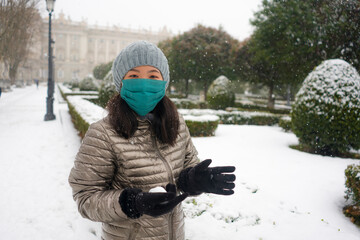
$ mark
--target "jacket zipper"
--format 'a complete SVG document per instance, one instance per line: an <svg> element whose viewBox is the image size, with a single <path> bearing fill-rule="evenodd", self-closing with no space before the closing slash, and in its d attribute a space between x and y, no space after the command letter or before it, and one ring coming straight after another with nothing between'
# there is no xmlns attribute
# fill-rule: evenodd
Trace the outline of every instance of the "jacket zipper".
<svg viewBox="0 0 360 240"><path fill-rule="evenodd" d="M168 175L169 181L171 184L175 184L173 174L170 166L166 159L164 158L159 149L156 141L155 136L152 137L154 147L157 154L163 162L167 171Z"/></svg>
<svg viewBox="0 0 360 240"><path fill-rule="evenodd" d="M155 136L152 136L153 143L155 150L157 154L163 162L167 171L168 175L169 181L171 184L175 184L173 174L170 166L166 159L164 158L159 149ZM172 210L169 215L169 225L168 223L169 229L169 240L173 240L173 210Z"/></svg>

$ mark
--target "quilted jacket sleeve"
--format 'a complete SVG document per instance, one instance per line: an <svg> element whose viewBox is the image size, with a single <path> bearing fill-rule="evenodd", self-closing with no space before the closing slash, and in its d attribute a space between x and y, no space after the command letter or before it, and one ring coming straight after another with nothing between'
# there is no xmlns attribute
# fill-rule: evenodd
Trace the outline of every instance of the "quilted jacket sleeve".
<svg viewBox="0 0 360 240"><path fill-rule="evenodd" d="M101 124L101 122L97 122L90 126L84 138L75 160L74 165L70 173L69 182L73 192L73 197L77 204L80 214L84 217L96 222L114 222L127 217L122 211L118 200L122 190L117 190L111 189L111 185L116 169L114 162L115 157L105 129Z"/></svg>
<svg viewBox="0 0 360 240"><path fill-rule="evenodd" d="M184 169L195 166L195 165L199 163L200 161L197 155L198 155L198 153L194 145L193 144L188 127L187 127L185 122L183 118L181 116L180 121L184 124L186 135L185 133L186 139L186 152L184 165Z"/></svg>

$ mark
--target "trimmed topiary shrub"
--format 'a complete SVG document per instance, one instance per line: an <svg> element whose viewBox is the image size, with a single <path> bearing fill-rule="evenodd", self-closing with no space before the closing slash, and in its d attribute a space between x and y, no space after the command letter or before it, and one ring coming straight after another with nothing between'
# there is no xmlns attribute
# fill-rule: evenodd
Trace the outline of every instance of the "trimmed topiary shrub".
<svg viewBox="0 0 360 240"><path fill-rule="evenodd" d="M217 116L213 115L193 116L187 115L189 116L184 116L185 121L187 125L191 136L193 137L197 137L214 136L219 123L219 119Z"/></svg>
<svg viewBox="0 0 360 240"><path fill-rule="evenodd" d="M113 80L112 72L111 69L105 77L102 84L101 85L98 96L97 104L105 108L107 104L107 102L117 93Z"/></svg>
<svg viewBox="0 0 360 240"><path fill-rule="evenodd" d="M358 165L352 164L354 165L349 165L345 170L346 181L345 183L346 189L347 187L345 194L346 192L345 200L350 200L355 204L360 206L360 165Z"/></svg>
<svg viewBox="0 0 360 240"><path fill-rule="evenodd" d="M352 148L356 150L360 148L360 78L358 73L351 65L344 61L339 59L324 61L307 76L301 88L297 94L291 111L292 127L293 131L299 139L300 144L307 146L315 153L333 156L340 156L348 151Z"/></svg>
<svg viewBox="0 0 360 240"><path fill-rule="evenodd" d="M202 109L207 108L207 106L206 102L200 101L196 101L189 99L187 99L171 98L171 100L175 105L178 109Z"/></svg>
<svg viewBox="0 0 360 240"><path fill-rule="evenodd" d="M346 188L346 192L345 199L347 200L351 200L352 204L347 206L343 209L343 211L346 216L351 218L351 221L358 225L360 225L360 165L349 165L345 170L346 181L345 184Z"/></svg>
<svg viewBox="0 0 360 240"><path fill-rule="evenodd" d="M80 80L79 87L81 91L97 91L98 89L94 81L96 80L92 77L87 77L85 78L81 81Z"/></svg>
<svg viewBox="0 0 360 240"><path fill-rule="evenodd" d="M289 132L292 131L291 126L292 128L291 119L292 118L288 118L282 117L284 118L280 118L278 124L285 132Z"/></svg>
<svg viewBox="0 0 360 240"><path fill-rule="evenodd" d="M265 125L269 126L277 124L281 118L285 117L287 115L273 114L269 113L253 112L233 111L231 112L222 110L204 109L177 109L181 114L185 116L195 116L214 115L219 117L219 123L224 124L248 125Z"/></svg>
<svg viewBox="0 0 360 240"><path fill-rule="evenodd" d="M213 109L225 109L225 108L234 106L235 100L235 94L232 90L231 83L229 79L224 76L220 76L215 80L214 80L212 84L211 84L207 93L207 96L208 106Z"/></svg>
<svg viewBox="0 0 360 240"><path fill-rule="evenodd" d="M71 116L73 124L75 125L75 127L79 132L80 137L83 138L88 129L90 124L84 120L81 116L75 109L73 105L68 102L69 112Z"/></svg>

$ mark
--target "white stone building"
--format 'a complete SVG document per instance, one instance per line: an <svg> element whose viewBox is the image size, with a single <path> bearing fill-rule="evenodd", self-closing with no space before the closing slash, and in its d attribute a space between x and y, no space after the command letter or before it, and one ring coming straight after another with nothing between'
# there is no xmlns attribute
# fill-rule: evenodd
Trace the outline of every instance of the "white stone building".
<svg viewBox="0 0 360 240"><path fill-rule="evenodd" d="M93 68L97 65L103 63L107 63L113 60L122 49L133 41L142 40L146 40L156 44L160 41L171 37L173 35L164 27L160 32L155 32L148 30L138 30L122 28L115 26L108 27L102 26L90 25L85 22L75 22L66 17L61 12L56 19L52 19L52 39L55 40L53 53L54 59L54 77L56 82L80 80L92 73ZM23 83L30 82L37 78L42 82L47 81L48 69L48 19L44 19L43 21L40 35L34 39L34 43L31 48L31 53L27 62L20 67L17 76L18 82ZM0 84L4 84L8 78L7 70L4 65L0 63Z"/></svg>

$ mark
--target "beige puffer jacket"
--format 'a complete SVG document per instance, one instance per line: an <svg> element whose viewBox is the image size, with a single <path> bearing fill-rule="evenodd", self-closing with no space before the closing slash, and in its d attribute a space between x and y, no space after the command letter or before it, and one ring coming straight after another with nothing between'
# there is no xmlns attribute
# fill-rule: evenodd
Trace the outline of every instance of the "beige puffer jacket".
<svg viewBox="0 0 360 240"><path fill-rule="evenodd" d="M136 239L157 240L184 240L184 215L180 204L170 213L155 218L144 214L140 219L129 219L122 211L118 200L123 188L138 188L146 192L157 186L166 186L168 182L175 183L181 171L186 168L196 165L199 161L196 150L192 143L188 129L182 117L180 117L179 135L174 146L165 145L158 142L151 133L149 120L139 120L139 126L133 137L128 140L120 137L111 126L106 118L92 124L89 128L83 140L69 177L69 182L73 190L73 196L78 206L78 210L82 216L93 221L103 222L103 228L102 239L109 240L132 240Z"/></svg>

